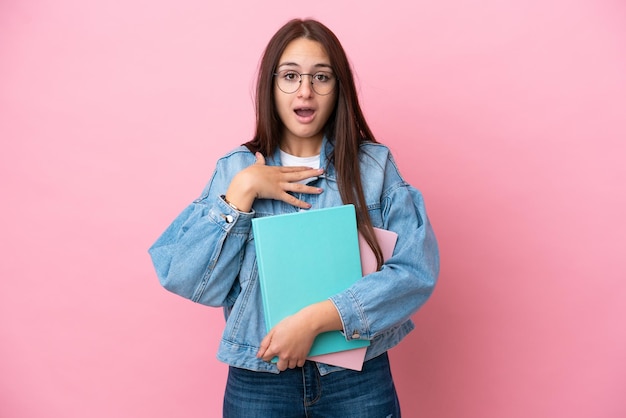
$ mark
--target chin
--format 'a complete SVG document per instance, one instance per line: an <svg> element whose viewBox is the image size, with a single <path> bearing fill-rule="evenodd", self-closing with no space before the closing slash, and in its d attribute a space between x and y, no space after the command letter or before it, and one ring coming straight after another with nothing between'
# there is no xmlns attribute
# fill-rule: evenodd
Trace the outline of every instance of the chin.
<svg viewBox="0 0 626 418"><path fill-rule="evenodd" d="M308 139L313 138L321 134L321 130L308 130L304 131L300 130L290 130L291 134L295 137L303 139Z"/></svg>

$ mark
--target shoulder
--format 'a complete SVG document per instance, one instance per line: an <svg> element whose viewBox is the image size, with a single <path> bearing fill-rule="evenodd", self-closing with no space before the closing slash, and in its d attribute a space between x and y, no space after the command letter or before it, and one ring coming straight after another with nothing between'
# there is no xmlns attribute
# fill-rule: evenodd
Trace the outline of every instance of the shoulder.
<svg viewBox="0 0 626 418"><path fill-rule="evenodd" d="M407 185L393 157L392 152L388 146L381 143L365 143L360 146L360 168L362 177L371 182L380 181L383 185L384 190L396 189L398 187L403 187Z"/></svg>
<svg viewBox="0 0 626 418"><path fill-rule="evenodd" d="M388 146L384 144L377 142L364 142L360 144L360 152L364 152L378 156L385 156L391 154Z"/></svg>
<svg viewBox="0 0 626 418"><path fill-rule="evenodd" d="M241 145L231 150L218 159L216 164L218 169L226 169L239 170L248 166L256 161L256 159L253 153L249 151L247 147Z"/></svg>
<svg viewBox="0 0 626 418"><path fill-rule="evenodd" d="M222 156L218 161L227 160L249 159L250 158L255 159L254 155L245 145L241 145L232 149Z"/></svg>
<svg viewBox="0 0 626 418"><path fill-rule="evenodd" d="M390 165L395 168L395 164L392 153L388 146L381 143L374 143L368 142L360 145L359 155L360 161L365 170L372 170L379 169L384 172Z"/></svg>
<svg viewBox="0 0 626 418"><path fill-rule="evenodd" d="M230 150L216 161L214 170L209 181L205 186L198 200L199 201L208 197L213 189L217 195L225 192L233 177L241 170L255 163L255 156L243 145Z"/></svg>

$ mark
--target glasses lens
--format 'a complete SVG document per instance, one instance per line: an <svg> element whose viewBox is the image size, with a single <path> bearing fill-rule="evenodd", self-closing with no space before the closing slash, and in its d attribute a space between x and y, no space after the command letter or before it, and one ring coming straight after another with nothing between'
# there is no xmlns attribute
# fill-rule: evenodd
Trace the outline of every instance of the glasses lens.
<svg viewBox="0 0 626 418"><path fill-rule="evenodd" d="M313 74L312 79L313 88L316 93L320 95L326 95L330 93L334 89L336 79L331 73L321 72Z"/></svg>
<svg viewBox="0 0 626 418"><path fill-rule="evenodd" d="M294 71L286 70L285 71L281 71L276 75L277 79L277 84L280 90L284 92L289 94L293 93L299 89L300 83L301 78L299 73Z"/></svg>

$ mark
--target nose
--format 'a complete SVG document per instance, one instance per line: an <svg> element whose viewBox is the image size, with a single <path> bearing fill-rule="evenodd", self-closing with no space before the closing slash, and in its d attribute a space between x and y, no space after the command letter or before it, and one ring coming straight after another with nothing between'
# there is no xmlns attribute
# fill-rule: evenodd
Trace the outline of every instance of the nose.
<svg viewBox="0 0 626 418"><path fill-rule="evenodd" d="M312 85L312 76L307 74L303 74L305 75L301 75L301 77L300 84L298 92L298 96L303 97L311 97L313 92ZM304 76L308 77L310 78L304 78L306 77Z"/></svg>

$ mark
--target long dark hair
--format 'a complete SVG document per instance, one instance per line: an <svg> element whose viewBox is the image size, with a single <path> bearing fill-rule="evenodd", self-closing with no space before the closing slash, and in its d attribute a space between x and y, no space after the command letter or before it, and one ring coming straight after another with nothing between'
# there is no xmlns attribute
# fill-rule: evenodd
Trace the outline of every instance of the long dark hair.
<svg viewBox="0 0 626 418"><path fill-rule="evenodd" d="M271 155L279 144L283 126L276 110L273 83L278 60L289 43L295 39L304 38L319 42L325 49L337 79L335 108L324 128L326 136L335 143L333 154L328 156L335 166L340 195L344 204L354 204L356 211L358 228L361 233L376 256L379 270L383 262L381 249L376 239L365 201L359 167L359 145L364 142L377 142L366 122L359 104L351 67L344 50L339 41L332 31L318 21L293 19L279 29L269 42L261 59L257 82L256 99L256 131L252 140L244 144L251 152L260 152L266 156Z"/></svg>

